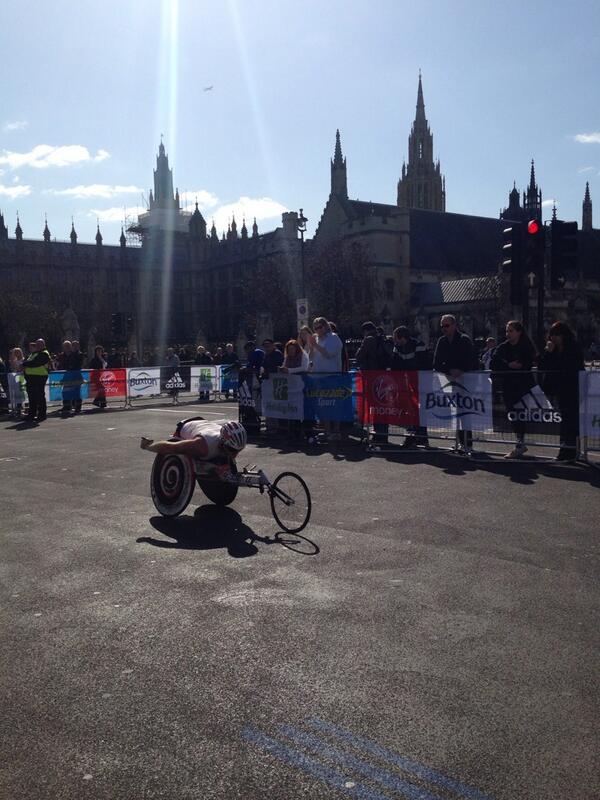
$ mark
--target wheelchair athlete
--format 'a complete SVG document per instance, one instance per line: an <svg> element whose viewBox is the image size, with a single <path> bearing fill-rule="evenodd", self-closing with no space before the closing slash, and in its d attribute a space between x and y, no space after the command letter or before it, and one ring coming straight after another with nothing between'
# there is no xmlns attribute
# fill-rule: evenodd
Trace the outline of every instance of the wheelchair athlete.
<svg viewBox="0 0 600 800"><path fill-rule="evenodd" d="M170 441L155 441L142 436L140 445L141 449L162 455L187 455L197 460L215 462L215 468L218 475L224 478L229 472L229 459L235 459L247 444L247 434L245 429L239 422L230 420L221 420L209 421L199 417L181 421L177 426L174 436Z"/></svg>

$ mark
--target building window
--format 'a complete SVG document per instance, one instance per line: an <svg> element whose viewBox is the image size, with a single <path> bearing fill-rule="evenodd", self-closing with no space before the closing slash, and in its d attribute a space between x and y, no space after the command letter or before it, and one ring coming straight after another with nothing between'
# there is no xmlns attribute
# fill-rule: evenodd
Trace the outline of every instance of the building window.
<svg viewBox="0 0 600 800"><path fill-rule="evenodd" d="M385 292L386 300L393 300L394 298L395 280L390 278L385 280Z"/></svg>
<svg viewBox="0 0 600 800"><path fill-rule="evenodd" d="M419 142L418 149L419 160L423 158L423 143L421 139Z"/></svg>

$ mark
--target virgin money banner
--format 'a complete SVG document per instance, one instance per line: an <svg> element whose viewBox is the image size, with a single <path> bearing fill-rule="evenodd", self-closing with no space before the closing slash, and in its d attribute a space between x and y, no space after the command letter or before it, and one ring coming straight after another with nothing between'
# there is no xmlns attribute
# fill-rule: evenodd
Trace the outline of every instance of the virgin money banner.
<svg viewBox="0 0 600 800"><path fill-rule="evenodd" d="M127 394L127 373L126 369L116 368L118 369L94 370L89 371L89 389L91 394L95 396L103 396L107 400L115 398L125 398Z"/></svg>
<svg viewBox="0 0 600 800"><path fill-rule="evenodd" d="M464 373L457 380L440 373L419 372L420 425L435 428L486 431L493 430L492 393L490 376L485 373Z"/></svg>
<svg viewBox="0 0 600 800"><path fill-rule="evenodd" d="M419 409L419 382L418 371L367 371L361 373L363 380L363 388L365 395L365 401L363 405L363 423L385 423L400 426L418 426L420 418Z"/></svg>
<svg viewBox="0 0 600 800"><path fill-rule="evenodd" d="M293 420L304 420L304 384L301 376L293 375L272 373L269 377L261 382L262 402L262 412L265 417Z"/></svg>
<svg viewBox="0 0 600 800"><path fill-rule="evenodd" d="M596 439L600 439L600 371L587 371L579 373L580 409L580 435L590 437Z"/></svg>
<svg viewBox="0 0 600 800"><path fill-rule="evenodd" d="M160 392L160 368L131 368L127 370L127 381L130 398L159 396Z"/></svg>
<svg viewBox="0 0 600 800"><path fill-rule="evenodd" d="M218 378L217 379L218 368L214 366L193 366L190 368L191 382L191 392L197 394L204 392L212 392L217 390L217 386Z"/></svg>
<svg viewBox="0 0 600 800"><path fill-rule="evenodd" d="M160 367L160 381L161 391L171 394L176 394L190 391L191 378L189 365L182 367Z"/></svg>
<svg viewBox="0 0 600 800"><path fill-rule="evenodd" d="M89 395L89 384L92 371L86 370L76 370L72 371L50 372L48 378L47 387L47 400L51 402L59 401L64 402L80 399L86 399Z"/></svg>
<svg viewBox="0 0 600 800"><path fill-rule="evenodd" d="M348 373L341 373L326 375L322 375L318 374L305 374L303 378L305 389L305 396L304 415L306 419L316 419L320 421L353 421L354 417L353 406L352 375Z"/></svg>

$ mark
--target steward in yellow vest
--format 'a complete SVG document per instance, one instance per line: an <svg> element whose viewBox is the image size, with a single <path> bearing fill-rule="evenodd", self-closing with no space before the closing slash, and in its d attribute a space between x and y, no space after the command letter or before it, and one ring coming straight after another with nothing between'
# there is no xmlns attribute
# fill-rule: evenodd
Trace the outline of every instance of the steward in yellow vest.
<svg viewBox="0 0 600 800"><path fill-rule="evenodd" d="M23 364L23 368L29 402L28 420L40 422L46 420L46 411L45 386L51 366L50 355L42 338L30 344L30 354Z"/></svg>

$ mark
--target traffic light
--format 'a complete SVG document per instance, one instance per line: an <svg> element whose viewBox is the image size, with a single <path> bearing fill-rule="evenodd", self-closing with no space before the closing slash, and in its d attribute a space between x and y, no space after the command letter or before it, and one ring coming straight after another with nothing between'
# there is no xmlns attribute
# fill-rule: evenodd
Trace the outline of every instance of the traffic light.
<svg viewBox="0 0 600 800"><path fill-rule="evenodd" d="M545 228L541 222L537 219L533 219L528 221L525 227L525 260L524 269L527 274L533 273L539 281L544 270L545 244Z"/></svg>
<svg viewBox="0 0 600 800"><path fill-rule="evenodd" d="M128 336L131 335L134 331L134 318L131 316L127 316L126 321L126 331Z"/></svg>
<svg viewBox="0 0 600 800"><path fill-rule="evenodd" d="M558 220L553 220L551 224L551 289L558 289L563 288L568 277L577 272L577 238L578 222L565 222Z"/></svg>
<svg viewBox="0 0 600 800"><path fill-rule="evenodd" d="M512 305L522 305L523 299L523 284L524 280L523 271L523 227L521 223L513 223L511 227L508 227L503 230L503 258L502 265L503 273L510 273L510 300Z"/></svg>

